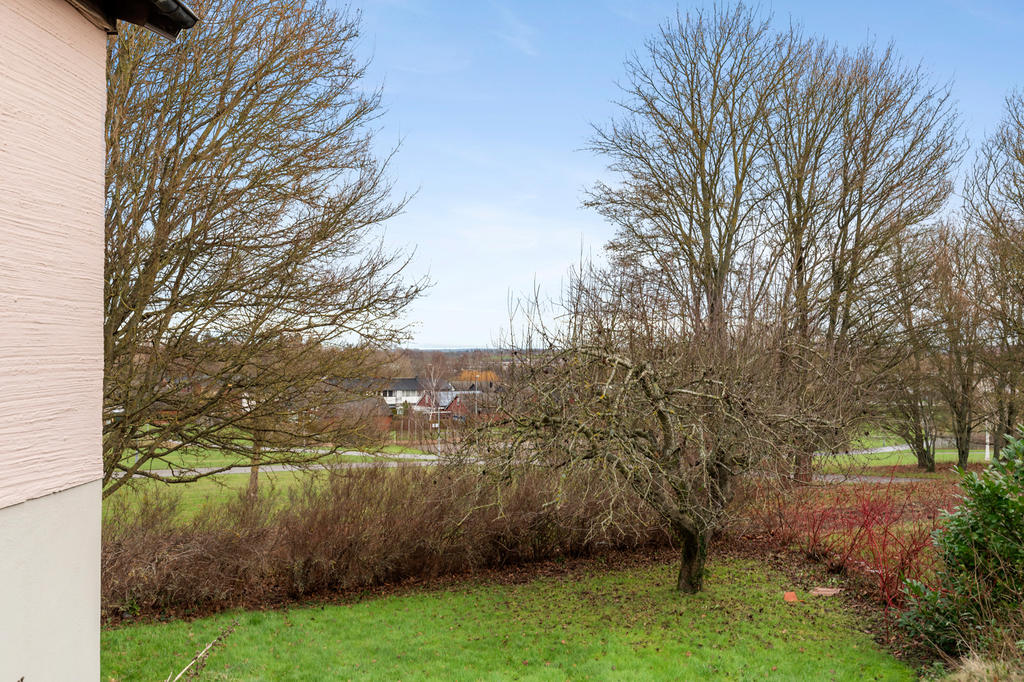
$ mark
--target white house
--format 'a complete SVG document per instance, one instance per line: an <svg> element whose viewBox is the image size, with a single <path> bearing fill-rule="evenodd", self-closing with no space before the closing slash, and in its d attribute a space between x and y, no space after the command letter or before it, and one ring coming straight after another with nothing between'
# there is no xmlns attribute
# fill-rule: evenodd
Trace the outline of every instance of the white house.
<svg viewBox="0 0 1024 682"><path fill-rule="evenodd" d="M0 681L96 680L99 676L101 465L101 411L103 372L104 201L104 142L106 40L121 18L171 37L195 23L195 16L178 0L0 0L0 319Z"/></svg>
<svg viewBox="0 0 1024 682"><path fill-rule="evenodd" d="M451 384L446 381L438 381L432 382L420 377L412 378L396 378L389 380L380 394L389 407L397 409L406 404L410 407L417 405L425 395L432 392L453 390Z"/></svg>

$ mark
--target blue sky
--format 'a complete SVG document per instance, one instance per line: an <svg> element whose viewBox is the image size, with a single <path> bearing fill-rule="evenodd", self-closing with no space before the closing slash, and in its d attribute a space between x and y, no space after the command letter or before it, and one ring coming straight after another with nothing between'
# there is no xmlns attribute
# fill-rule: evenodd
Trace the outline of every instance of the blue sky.
<svg viewBox="0 0 1024 682"><path fill-rule="evenodd" d="M509 299L538 287L548 295L556 295L566 270L584 254L597 254L613 231L594 212L579 207L584 189L603 174L603 162L584 150L592 122L604 123L612 114L623 62L678 6L673 2L582 1L578 2L433 2L429 0L356 0L363 17L360 55L371 60L368 82L383 85L387 111L379 125L382 148L402 141L392 167L399 191L417 193L404 214L387 225L386 242L416 250L410 274L429 274L435 284L409 313L417 325L411 348L490 347L507 321ZM761 5L781 24L794 19L809 32L852 47L871 37L882 44L892 40L908 62L921 62L941 80L952 79L967 137L976 142L997 125L1005 93L1024 84L1024 4L1018 0L904 0L841 2L822 0L779 0ZM680 2L680 11L700 5Z"/></svg>

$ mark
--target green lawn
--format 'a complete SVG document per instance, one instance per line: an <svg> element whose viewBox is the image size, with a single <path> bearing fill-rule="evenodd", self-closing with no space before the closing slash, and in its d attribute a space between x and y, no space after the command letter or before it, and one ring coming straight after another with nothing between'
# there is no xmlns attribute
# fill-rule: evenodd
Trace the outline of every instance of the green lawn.
<svg viewBox="0 0 1024 682"><path fill-rule="evenodd" d="M850 442L849 449L854 450L869 449L899 445L904 445L903 441L897 437L883 431L871 431L866 435L856 438Z"/></svg>
<svg viewBox="0 0 1024 682"><path fill-rule="evenodd" d="M201 467L248 466L249 462L245 457L238 454L214 449L193 447L176 451L163 458L149 460L143 466L143 470L158 470L182 467L196 468ZM324 460L324 463L348 462L357 461L371 461L376 458L372 455L340 454ZM422 450L396 445L387 445L380 449L380 455L397 454L425 454Z"/></svg>
<svg viewBox="0 0 1024 682"><path fill-rule="evenodd" d="M406 446L396 445L387 445L380 449L380 452L386 454L418 454L422 455L425 454L429 455L435 453L428 452L424 450Z"/></svg>
<svg viewBox="0 0 1024 682"><path fill-rule="evenodd" d="M159 489L162 494L177 498L178 512L182 518L191 518L205 505L211 503L219 504L234 498L247 488L249 480L249 473L237 473L203 477L194 482L179 484L166 484L151 480L139 480L133 483L131 487L122 488L104 502L104 508L120 501L132 502L150 490ZM287 500L287 492L291 489L300 487L302 483L312 477L317 480L327 477L329 472L320 471L314 472L288 471L286 472L261 472L260 477L261 493L266 494L274 493L275 498L282 503Z"/></svg>
<svg viewBox="0 0 1024 682"><path fill-rule="evenodd" d="M785 578L749 561L713 560L705 593L681 597L671 589L675 566L665 565L538 580L519 585L479 585L376 599L345 605L310 606L282 611L230 613L194 621L130 626L102 632L102 680L160 680L177 671L225 626L237 618L237 630L211 655L202 679L217 680L566 680L665 680L688 679L775 680L912 680L912 669L880 650L836 598L811 597L799 591L801 603L785 603L781 597L790 586Z"/></svg>
<svg viewBox="0 0 1024 682"><path fill-rule="evenodd" d="M907 450L878 453L856 454L840 454L825 458L822 471L827 473L834 472L845 472L865 467L888 467L902 465L916 465L917 459L908 448ZM955 449L941 449L936 451L936 463L937 469L949 469L957 464L957 453ZM968 462L984 462L984 450L972 450L969 455Z"/></svg>
<svg viewBox="0 0 1024 682"><path fill-rule="evenodd" d="M239 455L215 449L193 447L176 451L163 458L150 460L144 463L142 468L146 470L159 470L174 467L217 467L231 465L240 465L244 462Z"/></svg>

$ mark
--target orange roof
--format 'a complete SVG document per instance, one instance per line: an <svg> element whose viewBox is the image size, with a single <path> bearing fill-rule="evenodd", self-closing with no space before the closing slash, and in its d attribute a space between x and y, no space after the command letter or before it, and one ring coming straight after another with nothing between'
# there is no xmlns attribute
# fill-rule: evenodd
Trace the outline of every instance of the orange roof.
<svg viewBox="0 0 1024 682"><path fill-rule="evenodd" d="M471 382L482 383L486 382L495 383L499 383L500 379L496 373L490 370L481 371L469 370L462 370L454 381L465 382Z"/></svg>

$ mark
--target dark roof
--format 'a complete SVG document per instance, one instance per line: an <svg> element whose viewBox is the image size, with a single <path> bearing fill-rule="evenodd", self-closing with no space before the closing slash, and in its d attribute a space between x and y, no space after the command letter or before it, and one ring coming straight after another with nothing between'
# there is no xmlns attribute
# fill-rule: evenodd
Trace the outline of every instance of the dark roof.
<svg viewBox="0 0 1024 682"><path fill-rule="evenodd" d="M191 28L197 21L197 16L183 0L106 0L114 18L136 24L173 40L181 30Z"/></svg>
<svg viewBox="0 0 1024 682"><path fill-rule="evenodd" d="M372 378L344 377L329 377L325 379L328 384L354 392L363 393L378 392L383 387L388 385L388 379Z"/></svg>
<svg viewBox="0 0 1024 682"><path fill-rule="evenodd" d="M194 26L199 18L183 0L67 0L96 25L110 33L116 33L117 20L136 24L167 38L172 39L176 38L180 31Z"/></svg>
<svg viewBox="0 0 1024 682"><path fill-rule="evenodd" d="M419 391L423 389L422 385L417 377L412 378L394 378L389 381L389 388L392 390L415 391Z"/></svg>

